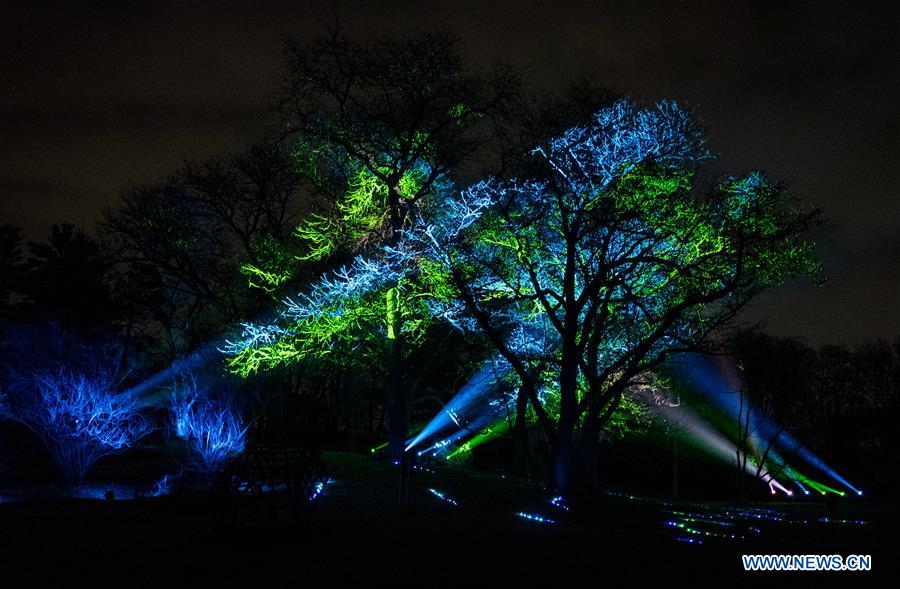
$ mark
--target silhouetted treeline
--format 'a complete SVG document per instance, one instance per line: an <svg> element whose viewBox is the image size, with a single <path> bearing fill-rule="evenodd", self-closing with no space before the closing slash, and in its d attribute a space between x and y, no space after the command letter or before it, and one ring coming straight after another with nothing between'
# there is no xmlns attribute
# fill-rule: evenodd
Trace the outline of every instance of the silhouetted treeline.
<svg viewBox="0 0 900 589"><path fill-rule="evenodd" d="M737 336L735 351L749 395L757 406L783 424L787 430L850 480L863 481L878 485L873 491L888 492L895 477L892 466L898 451L895 420L900 408L900 337L892 342L880 341L852 346L831 344L816 348L796 338L774 337L758 331L750 331Z"/></svg>

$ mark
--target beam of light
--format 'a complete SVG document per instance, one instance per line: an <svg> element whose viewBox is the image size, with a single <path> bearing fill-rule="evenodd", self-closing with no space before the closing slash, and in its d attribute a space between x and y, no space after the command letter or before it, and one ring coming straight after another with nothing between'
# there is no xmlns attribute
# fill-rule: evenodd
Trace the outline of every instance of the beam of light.
<svg viewBox="0 0 900 589"><path fill-rule="evenodd" d="M442 450L449 446L452 442L459 438L464 434L464 430L461 429L448 437L438 441L422 450L417 453L418 456L429 453L436 455Z"/></svg>
<svg viewBox="0 0 900 589"><path fill-rule="evenodd" d="M158 372L123 392L122 395L138 398L145 397L138 400L143 406L157 403L157 396L165 393L160 391L155 395L146 395L152 391L158 389L179 375L187 373L194 369L201 367L221 359L221 353L218 349L224 341L220 339L202 346L183 358L176 360L168 367Z"/></svg>
<svg viewBox="0 0 900 589"><path fill-rule="evenodd" d="M637 389L636 393L646 399L648 403L661 417L675 428L688 435L688 440L711 455L729 464L738 466L742 463L746 473L755 478L759 478L773 489L777 489L789 495L790 491L778 482L768 471L764 466L758 468L740 452L735 444L707 421L699 416L686 406L664 402L660 403L652 397L652 392L646 389Z"/></svg>
<svg viewBox="0 0 900 589"><path fill-rule="evenodd" d="M474 429L461 417L474 413L473 418L479 418L478 411L474 410L476 406L484 405L488 394L497 382L509 370L508 363L504 360L498 358L487 362L482 367L456 394L447 404L406 446L406 451L411 450L423 441L439 433L449 427L466 428Z"/></svg>
<svg viewBox="0 0 900 589"><path fill-rule="evenodd" d="M466 424L444 438L440 439L429 446L419 451L416 455L421 456L425 454L430 454L434 456L446 451L454 444L468 436L476 435L492 427L492 424L496 418L492 412L487 414L476 414L471 421Z"/></svg>
<svg viewBox="0 0 900 589"><path fill-rule="evenodd" d="M740 393L743 384L740 373L732 359L722 356L711 356L693 353L688 353L671 362L671 366L679 376L696 391L701 393L737 422L742 416ZM774 439L777 446L787 453L801 458L857 494L861 494L860 490L851 484L819 457L773 420L759 411L747 406L747 401L745 397L743 412L745 418L749 412L751 426L757 439Z"/></svg>
<svg viewBox="0 0 900 589"><path fill-rule="evenodd" d="M803 475L796 471L792 470L792 474L799 480L805 483L809 487L823 495L831 493L843 496L847 494L843 491L837 490L818 481L813 480Z"/></svg>
<svg viewBox="0 0 900 589"><path fill-rule="evenodd" d="M817 468L847 488L858 494L861 494L860 490L849 482L810 450L788 432L783 432L779 438L779 443L789 452L804 459L808 463Z"/></svg>
<svg viewBox="0 0 900 589"><path fill-rule="evenodd" d="M510 421L506 419L501 419L478 433L447 456L448 460L463 454L467 454L477 447L499 436L510 429Z"/></svg>
<svg viewBox="0 0 900 589"><path fill-rule="evenodd" d="M804 494L808 496L810 493L806 488L798 479L791 477L792 481Z"/></svg>
<svg viewBox="0 0 900 589"><path fill-rule="evenodd" d="M811 480L807 480L808 486L818 493L823 496L828 493L827 487L821 484L816 481Z"/></svg>

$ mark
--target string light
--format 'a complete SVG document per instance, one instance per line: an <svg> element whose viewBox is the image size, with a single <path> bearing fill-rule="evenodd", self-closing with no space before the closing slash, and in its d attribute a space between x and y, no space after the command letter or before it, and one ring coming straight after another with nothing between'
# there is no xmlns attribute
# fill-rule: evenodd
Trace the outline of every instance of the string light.
<svg viewBox="0 0 900 589"><path fill-rule="evenodd" d="M426 489L433 495L439 499L452 505L455 507L459 507L459 503L454 499L445 494L444 493L433 488Z"/></svg>
<svg viewBox="0 0 900 589"><path fill-rule="evenodd" d="M558 523L556 520L550 519L539 515L522 512L517 512L515 515L523 519L540 523Z"/></svg>

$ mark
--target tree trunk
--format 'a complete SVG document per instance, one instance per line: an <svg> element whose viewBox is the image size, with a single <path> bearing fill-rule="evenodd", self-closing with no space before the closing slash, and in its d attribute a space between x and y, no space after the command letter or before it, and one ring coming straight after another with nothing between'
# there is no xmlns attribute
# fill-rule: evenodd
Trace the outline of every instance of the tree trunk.
<svg viewBox="0 0 900 589"><path fill-rule="evenodd" d="M573 439L578 410L577 395L578 372L577 353L574 330L572 334L565 334L562 349L562 365L560 375L560 409L558 429L555 447L554 480L558 491L563 495L572 491Z"/></svg>
<svg viewBox="0 0 900 589"><path fill-rule="evenodd" d="M357 433L356 406L352 386L347 386L353 384L353 377L343 379L341 390L343 399L346 434L347 451L352 453L357 451L357 447L356 441Z"/></svg>
<svg viewBox="0 0 900 589"><path fill-rule="evenodd" d="M582 432L577 454L578 462L578 478L579 482L590 489L595 489L598 485L598 476L599 434L600 428L599 419L587 417Z"/></svg>
<svg viewBox="0 0 900 589"><path fill-rule="evenodd" d="M528 402L528 395L524 385L519 389L516 402L516 413L513 434L513 459L512 470L514 474L521 476L527 476L528 434L526 424L526 417Z"/></svg>
<svg viewBox="0 0 900 589"><path fill-rule="evenodd" d="M408 433L407 402L402 372L402 353L400 335L400 326L398 305L399 299L399 292L395 287L388 291L386 296L387 310L387 336L388 374L386 390L386 404L388 421L389 455L393 461L402 461Z"/></svg>
<svg viewBox="0 0 900 589"><path fill-rule="evenodd" d="M672 454L673 463L672 474L672 499L676 502L679 498L680 479L679 475L680 457L680 443L678 437L673 437Z"/></svg>

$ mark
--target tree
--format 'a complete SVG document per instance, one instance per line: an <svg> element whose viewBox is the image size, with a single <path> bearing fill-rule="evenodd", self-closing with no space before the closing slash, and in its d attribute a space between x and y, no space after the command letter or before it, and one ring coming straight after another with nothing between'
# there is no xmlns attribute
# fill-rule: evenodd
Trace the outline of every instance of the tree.
<svg viewBox="0 0 900 589"><path fill-rule="evenodd" d="M489 117L498 112L515 86L511 76L501 69L489 76L469 74L453 37L440 33L401 38L351 39L336 31L312 41L293 39L286 44L287 71L279 106L298 170L307 178L319 200L319 212L310 214L296 230L307 249L303 258L334 268L353 255L358 256L334 274L312 284L301 296L286 300L287 327L248 328L244 342L232 348L236 370L243 373L314 355L336 352L349 345L354 351L383 356L390 453L394 459L402 459L412 399L405 362L427 325L428 314L420 302L428 285L406 279L404 256L383 250L398 246L402 234L451 192L455 178L489 140Z"/></svg>
<svg viewBox="0 0 900 589"><path fill-rule="evenodd" d="M517 178L479 183L467 192L472 202L492 202L459 240L446 240L437 255L451 275L465 314L474 320L521 378L544 432L553 441L556 485L564 492L572 488L576 433L580 438L589 473L593 473L599 430L619 405L623 394L636 377L659 365L671 352L705 347L716 329L729 323L756 293L795 274L812 273L816 268L802 234L816 221L816 211L802 211L789 193L757 172L724 178L707 192L698 187L697 168L708 156L702 134L690 114L668 101L646 110L624 100L597 112L591 121L541 143L532 151L533 161ZM549 373L559 396L558 415L549 415L536 390Z"/></svg>
<svg viewBox="0 0 900 589"><path fill-rule="evenodd" d="M5 224L0 226L0 308L4 309L11 304L11 298L16 289L21 287L20 283L22 255L21 247L22 239L21 230L13 225Z"/></svg>
<svg viewBox="0 0 900 589"><path fill-rule="evenodd" d="M188 162L170 178L153 185L132 187L123 193L121 204L106 210L100 228L115 262L115 283L117 295L130 302L131 320L147 323L151 331L162 331L169 359L194 349L239 316L255 312L268 300L244 289L246 281L271 289L292 279L294 269L290 236L298 206L300 178L293 171L290 159L278 142L265 140L234 156Z"/></svg>
<svg viewBox="0 0 900 589"><path fill-rule="evenodd" d="M28 257L24 264L19 292L24 298L26 309L35 315L48 317L74 327L96 327L112 319L115 315L115 307L111 303L110 293L105 281L108 265L100 245L97 241L71 224L52 225L47 243L29 242Z"/></svg>
<svg viewBox="0 0 900 589"><path fill-rule="evenodd" d="M738 391L737 422L738 497L745 501L752 489L745 491L743 474L748 471L747 466L752 454L758 479L767 482L788 468L784 457L779 454L777 447L782 445L786 424L791 424L791 429L796 431L802 428L809 412L809 402L815 385L816 353L799 340L790 338L773 338L758 330L744 330L735 335L731 352L738 361L743 383Z"/></svg>

